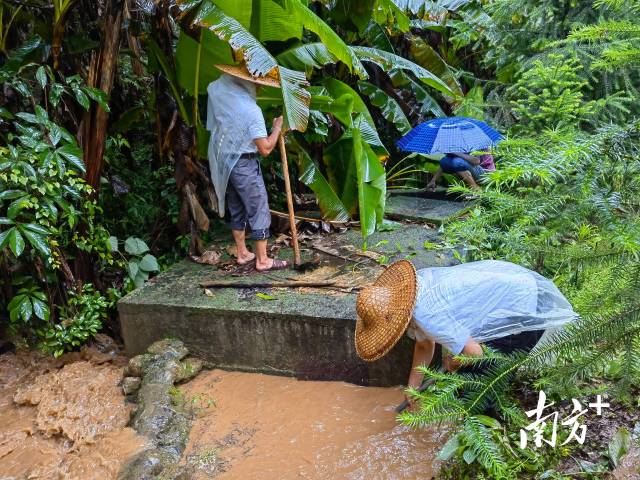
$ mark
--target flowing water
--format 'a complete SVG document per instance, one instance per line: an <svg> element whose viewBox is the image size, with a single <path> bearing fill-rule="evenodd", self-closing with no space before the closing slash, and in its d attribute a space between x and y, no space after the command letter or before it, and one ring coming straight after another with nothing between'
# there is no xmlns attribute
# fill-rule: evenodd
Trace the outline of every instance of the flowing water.
<svg viewBox="0 0 640 480"><path fill-rule="evenodd" d="M80 353L66 355L57 361L36 352L8 353L0 356L0 479L93 480L114 479L124 460L141 449L145 443L127 426L131 407L125 404L124 397L118 385L126 359L86 348Z"/></svg>
<svg viewBox="0 0 640 480"><path fill-rule="evenodd" d="M397 423L393 409L404 398L400 388L367 388L340 382L308 382L276 376L213 370L206 371L176 391L176 400L188 403L196 414L183 462L190 466L196 479L385 479L430 479L437 470L436 454L446 437L445 431L414 431ZM22 352L0 355L0 480L37 479L71 480L114 479L125 460L144 448L144 441L127 425L132 407L126 404L119 384L126 359L89 349L66 355L57 361L35 352Z"/></svg>
<svg viewBox="0 0 640 480"><path fill-rule="evenodd" d="M437 470L436 454L446 439L445 431L415 431L396 423L394 407L404 399L401 388L362 387L340 382L316 382L256 374L213 370L202 373L181 389L184 400L195 407L199 417L194 421L184 461L195 468L197 479L348 479L386 480L405 479L431 479Z"/></svg>

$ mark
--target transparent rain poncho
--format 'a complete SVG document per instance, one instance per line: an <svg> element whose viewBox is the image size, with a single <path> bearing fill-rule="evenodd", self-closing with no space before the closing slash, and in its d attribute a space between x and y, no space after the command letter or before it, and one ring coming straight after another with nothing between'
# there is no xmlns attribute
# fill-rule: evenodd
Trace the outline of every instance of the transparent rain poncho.
<svg viewBox="0 0 640 480"><path fill-rule="evenodd" d="M430 339L442 345L454 354L459 354L470 337L479 342L486 341L531 330L543 330L550 332L578 318L571 306L552 281L530 270L508 262L489 260L468 263L450 267L425 268L418 271L418 289L414 317L407 331L409 336L419 341ZM541 342L549 336L546 332Z"/></svg>
<svg viewBox="0 0 640 480"><path fill-rule="evenodd" d="M218 202L218 213L223 218L225 211L225 195L230 174L242 154L247 152L247 146L252 149L255 129L264 130L264 121L261 110L256 103L256 88L252 82L223 73L216 81L210 83L207 89L208 96L207 115L207 128L211 133L208 148L208 155L211 175Z"/></svg>

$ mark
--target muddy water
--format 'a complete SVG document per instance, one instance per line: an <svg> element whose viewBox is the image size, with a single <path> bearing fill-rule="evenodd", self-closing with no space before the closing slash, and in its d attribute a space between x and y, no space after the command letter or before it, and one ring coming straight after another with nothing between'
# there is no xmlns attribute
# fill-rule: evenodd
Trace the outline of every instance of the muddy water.
<svg viewBox="0 0 640 480"><path fill-rule="evenodd" d="M340 382L304 382L289 378L215 370L202 373L182 389L185 400L195 406L199 414L193 425L184 461L195 468L197 479L217 478L222 479L365 479L370 480L431 479L437 468L435 456L444 442L446 433L437 431L417 432L397 424L393 408L404 399L401 388L360 387Z"/></svg>
<svg viewBox="0 0 640 480"><path fill-rule="evenodd" d="M0 356L0 479L74 479L83 480L115 478L123 461L141 449L144 444L132 429L126 427L130 413L118 384L125 359L86 348L82 353L68 355L57 361L35 352L8 353Z"/></svg>

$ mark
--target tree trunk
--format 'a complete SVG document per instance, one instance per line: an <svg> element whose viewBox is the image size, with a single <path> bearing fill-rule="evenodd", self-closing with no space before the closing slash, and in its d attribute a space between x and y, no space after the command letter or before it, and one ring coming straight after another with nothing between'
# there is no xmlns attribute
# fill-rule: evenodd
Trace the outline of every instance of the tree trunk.
<svg viewBox="0 0 640 480"><path fill-rule="evenodd" d="M105 10L101 20L102 30L101 47L99 51L92 54L87 81L88 86L99 88L109 95L113 86L116 71L124 6L124 0L106 0ZM99 105L92 103L88 111L84 114L80 129L79 135L84 154L84 161L87 169L85 177L87 183L97 190L99 186L102 170L108 119L108 113Z"/></svg>
<svg viewBox="0 0 640 480"><path fill-rule="evenodd" d="M93 52L87 76L87 85L100 89L109 95L112 89L117 65L124 6L124 0L105 0L104 13L100 19L101 29L101 47L97 52ZM94 196L99 189L108 124L108 113L100 106L92 102L89 109L84 114L79 128L78 139L83 151L83 158L86 168L85 179L90 186L94 188ZM97 271L94 270L94 263L88 253L79 251L74 264L75 277L82 282L96 282Z"/></svg>

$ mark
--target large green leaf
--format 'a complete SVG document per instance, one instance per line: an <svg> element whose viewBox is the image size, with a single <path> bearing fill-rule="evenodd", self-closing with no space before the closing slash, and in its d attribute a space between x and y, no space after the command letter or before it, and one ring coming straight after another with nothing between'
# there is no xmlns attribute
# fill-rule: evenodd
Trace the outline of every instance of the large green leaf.
<svg viewBox="0 0 640 480"><path fill-rule="evenodd" d="M385 170L378 158L369 145L363 140L359 129L355 128L352 133L353 137L353 160L356 165L358 188L358 202L361 232L364 239L375 232L376 226L383 221L385 205L386 187L386 179Z"/></svg>
<svg viewBox="0 0 640 480"><path fill-rule="evenodd" d="M422 83L417 81L413 78L403 71L396 71L391 74L391 77L394 87L402 87L412 90L416 98L421 105L421 112L423 116L428 117L432 115L439 117L443 117L447 116L438 103L429 93Z"/></svg>
<svg viewBox="0 0 640 480"><path fill-rule="evenodd" d="M175 53L177 80L180 86L192 96L206 94L206 89L210 82L219 77L220 73L213 65L218 64L229 64L234 62L229 45L207 29L199 29L199 42L181 31Z"/></svg>
<svg viewBox="0 0 640 480"><path fill-rule="evenodd" d="M292 21L291 15L281 6L270 0L262 0L258 1L250 0L215 0L215 3L223 10L225 14L236 19L260 41L281 41L293 38L301 38L303 27L300 22Z"/></svg>
<svg viewBox="0 0 640 480"><path fill-rule="evenodd" d="M317 42L300 45L287 50L277 56L278 62L283 65L298 70L304 70L309 71L315 68L320 68L326 65L336 63L339 61L338 57L331 53L324 43ZM368 74L360 61L355 55L351 49L349 49L353 70L360 78L364 79L368 78Z"/></svg>
<svg viewBox="0 0 640 480"><path fill-rule="evenodd" d="M445 82L432 72L421 66L402 57L389 52L373 48L360 46L352 46L351 48L357 57L362 61L367 61L376 64L386 72L391 72L395 70L405 70L410 72L416 76L419 80L428 85L451 97L455 97L455 94Z"/></svg>
<svg viewBox="0 0 640 480"><path fill-rule="evenodd" d="M395 20L397 27L403 32L410 30L410 20L398 6L394 2L394 0L376 0L373 10L374 14L373 17L378 24L391 23Z"/></svg>
<svg viewBox="0 0 640 480"><path fill-rule="evenodd" d="M417 63L431 72L443 80L449 87L456 97L462 97L463 93L460 85L448 65L432 47L420 37L415 35L410 35L408 38L410 46L409 53Z"/></svg>
<svg viewBox="0 0 640 480"><path fill-rule="evenodd" d="M361 132L366 141L370 144L380 148L384 154L388 153L382 143L377 133L376 127L366 105L355 90L346 84L334 78L328 78L322 83L329 94L338 102L342 99L343 104L346 95L352 99L352 111L361 115L359 120L361 123ZM332 111L333 105L329 104L326 111L319 107L318 109L333 114L344 124L349 127L353 126L352 113L348 112L348 117L341 117L336 114L337 108Z"/></svg>
<svg viewBox="0 0 640 480"><path fill-rule="evenodd" d="M411 130L411 126L402 109L395 99L391 97L385 92L376 86L368 82L360 81L358 85L360 92L368 96L372 104L379 108L384 118L393 123L400 133L405 134Z"/></svg>
<svg viewBox="0 0 640 480"><path fill-rule="evenodd" d="M253 76L265 76L278 67L276 60L258 40L239 22L234 18L229 16L220 8L210 0L202 0L193 19L193 24L207 29L214 33L217 37L226 42L235 50L241 50L243 54L248 70Z"/></svg>
<svg viewBox="0 0 640 480"><path fill-rule="evenodd" d="M285 122L287 127L293 130L304 131L307 127L310 95L305 88L308 84L304 73L277 66L276 60L258 40L234 18L228 16L216 5L209 0L204 0L200 4L193 20L193 24L207 29L229 44L233 49L242 51L248 71L254 76L264 76L276 70L279 74L283 97Z"/></svg>
<svg viewBox="0 0 640 480"><path fill-rule="evenodd" d="M316 34L322 43L326 45L328 50L351 69L353 66L351 53L349 48L335 31L305 5L299 0L276 0L276 2L284 8L291 16L290 21L301 23L304 28Z"/></svg>
<svg viewBox="0 0 640 480"><path fill-rule="evenodd" d="M378 157L369 144L365 141L359 128L355 127L346 132L342 137L324 150L323 159L331 184L345 207L352 214L359 213L363 238L374 232L377 224L383 221L386 190L386 176L385 171ZM356 118L353 125L360 125L366 123Z"/></svg>
<svg viewBox="0 0 640 480"><path fill-rule="evenodd" d="M348 221L350 217L349 213L337 194L327 180L320 171L318 167L305 150L296 142L292 138L291 143L295 151L294 157L298 166L299 175L299 179L315 193L323 218L330 220L341 221Z"/></svg>

